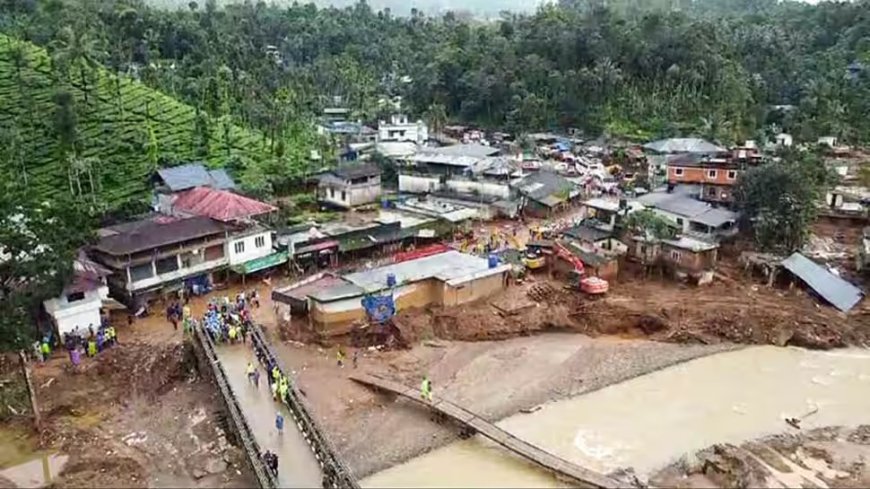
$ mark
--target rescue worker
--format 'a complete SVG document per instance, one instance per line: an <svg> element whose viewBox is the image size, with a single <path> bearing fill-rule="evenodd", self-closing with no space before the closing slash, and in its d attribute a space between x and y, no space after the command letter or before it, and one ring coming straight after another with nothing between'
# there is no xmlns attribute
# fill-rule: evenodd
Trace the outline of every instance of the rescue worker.
<svg viewBox="0 0 870 489"><path fill-rule="evenodd" d="M277 400L278 396L278 393L279 383L276 379L275 381L273 381L271 385L271 389L273 400Z"/></svg>
<svg viewBox="0 0 870 489"><path fill-rule="evenodd" d="M278 389L279 399L282 403L286 401L289 388L288 381L286 377L282 377L280 381L279 380L279 385Z"/></svg>
<svg viewBox="0 0 870 489"><path fill-rule="evenodd" d="M96 341L93 337L88 340L88 346L87 355L90 357L95 357L97 353L97 345Z"/></svg>
<svg viewBox="0 0 870 489"><path fill-rule="evenodd" d="M248 379L249 382L252 381L254 373L256 370L252 362L250 361L249 361L246 368L246 375Z"/></svg>
<svg viewBox="0 0 870 489"><path fill-rule="evenodd" d="M344 368L343 367L345 355L344 352L340 346L337 350L336 354L337 362L338 367Z"/></svg>
<svg viewBox="0 0 870 489"><path fill-rule="evenodd" d="M50 357L51 352L51 348L49 344L46 340L43 340L43 341L40 346L40 350L43 361L43 362L47 361Z"/></svg>
<svg viewBox="0 0 870 489"><path fill-rule="evenodd" d="M432 401L432 386L431 382L428 378L428 376L424 376L424 378L421 384L421 399L425 400Z"/></svg>
<svg viewBox="0 0 870 489"><path fill-rule="evenodd" d="M259 383L260 373L258 369L255 369L253 373L252 379L256 389L257 387L258 389Z"/></svg>
<svg viewBox="0 0 870 489"><path fill-rule="evenodd" d="M356 349L354 352L352 359L354 369L357 369L358 366L359 350L360 349Z"/></svg>
<svg viewBox="0 0 870 489"><path fill-rule="evenodd" d="M276 414L276 418L275 422L277 431L279 435L283 434L284 420L284 418L280 412L279 410Z"/></svg>
<svg viewBox="0 0 870 489"><path fill-rule="evenodd" d="M230 326L229 328L229 332L228 332L230 343L233 344L235 343L237 332L237 330L235 326Z"/></svg>
<svg viewBox="0 0 870 489"><path fill-rule="evenodd" d="M273 381L273 384L277 382L281 374L279 370L277 364L272 367L271 373Z"/></svg>

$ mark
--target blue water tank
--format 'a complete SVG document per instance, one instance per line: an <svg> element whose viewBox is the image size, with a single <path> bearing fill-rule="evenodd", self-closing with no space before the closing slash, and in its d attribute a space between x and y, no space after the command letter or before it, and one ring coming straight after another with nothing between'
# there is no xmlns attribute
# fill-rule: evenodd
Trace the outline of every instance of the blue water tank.
<svg viewBox="0 0 870 489"><path fill-rule="evenodd" d="M396 278L395 274L391 273L390 273L388 274L387 275L387 286L390 287L394 287L396 284Z"/></svg>
<svg viewBox="0 0 870 489"><path fill-rule="evenodd" d="M499 260L498 256L494 254L490 254L488 258L488 262L489 268L496 268L499 264Z"/></svg>

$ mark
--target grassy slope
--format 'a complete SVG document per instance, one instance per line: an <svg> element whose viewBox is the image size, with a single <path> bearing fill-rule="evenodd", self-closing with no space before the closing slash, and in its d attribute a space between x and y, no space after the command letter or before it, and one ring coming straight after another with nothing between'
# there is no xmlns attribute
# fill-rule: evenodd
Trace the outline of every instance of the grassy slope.
<svg viewBox="0 0 870 489"><path fill-rule="evenodd" d="M176 161L206 161L210 167L220 167L237 154L257 161L266 154L265 139L258 133L233 126L230 131L229 145L225 144L222 129L215 120L210 123L209 153L205 159L196 156L193 136L195 115L193 108L131 79L120 77L120 105L116 96L116 77L106 70L99 70L97 86L92 81L86 106L84 93L79 86L73 86L72 92L76 101L82 157L98 157L101 163L97 171L103 199L113 208L127 201L147 198L149 189L148 178L153 168L143 147L149 140L149 131L153 131L160 154ZM56 87L50 75L50 60L44 49L25 43L28 64L22 72L24 90L19 90L18 74L10 58L10 50L17 41L0 34L0 129L17 128L22 142L29 189L45 197L69 190L68 165L58 159L58 145L53 126L55 108L53 98ZM21 168L2 168L3 178L24 182ZM2 151L0 147L0 165L3 165Z"/></svg>

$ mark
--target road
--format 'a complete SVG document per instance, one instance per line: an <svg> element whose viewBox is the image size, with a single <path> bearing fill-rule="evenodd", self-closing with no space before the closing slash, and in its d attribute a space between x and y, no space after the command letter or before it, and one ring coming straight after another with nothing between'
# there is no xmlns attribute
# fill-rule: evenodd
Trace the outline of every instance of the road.
<svg viewBox="0 0 870 489"><path fill-rule="evenodd" d="M298 429L292 416L286 406L280 406L272 400L264 370L260 367L261 378L259 388L255 388L247 379L245 373L247 363L252 360L257 364L248 345L220 346L215 349L229 379L229 383L236 397L254 436L260 446L262 452L269 450L278 455L279 463L278 486L284 488L303 488L322 487L322 475L321 468L314 454ZM275 419L279 409L285 418L284 432L280 436L275 427Z"/></svg>

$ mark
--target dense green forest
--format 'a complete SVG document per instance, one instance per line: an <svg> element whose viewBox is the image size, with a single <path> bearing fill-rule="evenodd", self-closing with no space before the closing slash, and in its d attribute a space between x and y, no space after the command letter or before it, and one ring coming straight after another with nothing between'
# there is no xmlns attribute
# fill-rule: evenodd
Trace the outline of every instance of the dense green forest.
<svg viewBox="0 0 870 489"><path fill-rule="evenodd" d="M409 15L414 11L420 11L429 15L439 15L451 10L463 15L468 15L483 18L497 17L502 11L523 12L532 12L543 2L539 0L476 0L472 1L454 0L370 0L368 5L377 10L389 9L395 15ZM336 7L340 8L353 5L357 0L305 0L296 3L312 3L320 7ZM149 5L171 9L188 7L189 0L146 0ZM296 0L270 0L266 3L282 6L291 6ZM243 3L245 0L217 0L218 6Z"/></svg>
<svg viewBox="0 0 870 489"><path fill-rule="evenodd" d="M322 143L312 134L311 119L340 95L360 119L372 123L392 110L387 102L401 96L405 109L437 126L451 119L519 133L576 127L593 137L605 133L641 139L691 133L728 144L785 130L803 141L830 134L848 142L870 141L870 2L809 4L768 0L675 0L664 2L569 0L539 8L534 14L504 13L499 20L482 22L455 15L397 17L361 2L344 9L247 1L221 8L215 1L189 2L187 8L171 10L149 7L139 0L0 0L0 30L6 34L0 68L4 164L22 174L24 161L45 169L33 168L35 185L69 187L67 176L89 166L68 162L91 159L89 167L100 167L101 182L111 184L110 201L121 201L136 192L119 181L144 175L149 164L199 157L242 170L246 189L277 193L311 170L307 155ZM74 141L64 137L64 117L79 122ZM164 94L143 92L134 79ZM36 159L21 157L35 148ZM171 97L191 106L177 106Z"/></svg>

